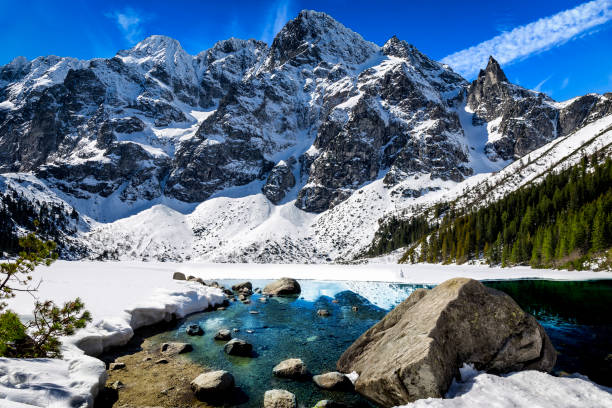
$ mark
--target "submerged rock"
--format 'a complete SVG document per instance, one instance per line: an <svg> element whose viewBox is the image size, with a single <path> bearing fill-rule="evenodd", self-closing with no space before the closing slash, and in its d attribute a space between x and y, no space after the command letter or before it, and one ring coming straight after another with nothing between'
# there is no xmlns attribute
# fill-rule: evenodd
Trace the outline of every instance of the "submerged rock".
<svg viewBox="0 0 612 408"><path fill-rule="evenodd" d="M278 377L294 379L302 379L308 376L308 370L306 366L302 360L297 358L291 358L293 359L288 359L281 362L273 368L273 374Z"/></svg>
<svg viewBox="0 0 612 408"><path fill-rule="evenodd" d="M215 399L219 398L221 394L225 393L234 386L234 377L226 371L220 370L201 374L191 382L191 388L198 399L203 400Z"/></svg>
<svg viewBox="0 0 612 408"><path fill-rule="evenodd" d="M264 398L264 408L296 408L296 398L294 394L289 392L289 391L277 389L265 391Z"/></svg>
<svg viewBox="0 0 612 408"><path fill-rule="evenodd" d="M192 324L186 327L186 334L190 335L191 336L200 336L204 334L204 332L202 328L197 324Z"/></svg>
<svg viewBox="0 0 612 408"><path fill-rule="evenodd" d="M281 296L296 295L301 293L301 288L299 284L295 279L289 278L282 278L277 280L266 285L262 292L264 294L272 296Z"/></svg>
<svg viewBox="0 0 612 408"><path fill-rule="evenodd" d="M329 372L327 373L313 376L313 380L316 385L321 388L329 390L349 390L353 388L353 384L347 376L341 373L337 372Z"/></svg>
<svg viewBox="0 0 612 408"><path fill-rule="evenodd" d="M349 408L345 405L331 400L321 400L316 403L314 408Z"/></svg>
<svg viewBox="0 0 612 408"><path fill-rule="evenodd" d="M215 334L214 339L217 340L228 341L232 338L230 330L226 329L221 329Z"/></svg>
<svg viewBox="0 0 612 408"><path fill-rule="evenodd" d="M357 372L359 376L355 383L355 389L361 394L383 406L390 407L429 397L442 398L464 363L472 363L477 369L497 373L524 370L550 371L556 362L556 352L544 330L532 315L524 312L508 294L486 287L477 281L464 278L453 278L430 290L418 289L407 299L393 310L382 320L367 331L346 350L337 363L338 370L342 372Z"/></svg>
<svg viewBox="0 0 612 408"><path fill-rule="evenodd" d="M191 352L193 349L192 345L188 343L173 342L169 343L163 343L160 350L162 354L170 355L182 354L184 353Z"/></svg>
<svg viewBox="0 0 612 408"><path fill-rule="evenodd" d="M233 339L226 343L223 350L230 355L249 357L252 355L253 346L249 343L241 339Z"/></svg>

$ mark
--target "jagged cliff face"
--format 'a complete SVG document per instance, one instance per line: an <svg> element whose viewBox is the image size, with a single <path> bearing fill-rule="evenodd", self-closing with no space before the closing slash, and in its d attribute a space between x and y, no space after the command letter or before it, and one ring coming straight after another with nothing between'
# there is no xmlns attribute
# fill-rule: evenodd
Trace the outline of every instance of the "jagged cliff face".
<svg viewBox="0 0 612 408"><path fill-rule="evenodd" d="M509 82L498 63L491 57L486 68L480 71L477 79L470 84L467 93L468 106L474 113L473 124L488 124L489 132L489 142L486 146L486 153L493 159L513 160L521 157L557 137L566 135L612 112L612 98L593 94L580 97L563 104L556 103L544 94L522 88Z"/></svg>
<svg viewBox="0 0 612 408"><path fill-rule="evenodd" d="M448 67L430 59L409 44L394 37L380 48L325 14L304 10L278 33L270 47L260 41L228 39L195 56L188 55L176 40L155 35L111 58L86 61L50 56L28 61L20 57L0 69L0 172L33 172L66 200L84 209L88 215L103 221L122 217L121 213L109 215L107 209L120 204L142 209L158 202L199 203L228 188L259 182L261 190L274 205L293 199L297 207L308 212L323 212L346 200L358 188L381 177L389 188L411 178L460 181L474 173L472 158L476 151L460 116L467 106L472 125L487 127L488 139L484 148L489 160L513 160L555 138L611 113L611 98L592 94L561 105L544 95L511 84L493 58L471 85ZM423 189L404 187L403 196L418 196Z"/></svg>

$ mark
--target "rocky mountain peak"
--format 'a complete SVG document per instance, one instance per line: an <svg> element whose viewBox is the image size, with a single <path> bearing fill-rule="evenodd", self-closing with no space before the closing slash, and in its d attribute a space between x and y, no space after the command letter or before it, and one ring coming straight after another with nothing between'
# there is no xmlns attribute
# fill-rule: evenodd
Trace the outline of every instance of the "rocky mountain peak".
<svg viewBox="0 0 612 408"><path fill-rule="evenodd" d="M494 85L500 82L509 82L506 76L498 62L490 55L487 66L485 70L481 70L478 77L479 81L482 77L486 81L488 85Z"/></svg>
<svg viewBox="0 0 612 408"><path fill-rule="evenodd" d="M407 58L412 50L416 50L413 46L409 44L405 41L401 40L396 36L394 35L386 42L382 48L382 54L389 56L394 56L402 58Z"/></svg>
<svg viewBox="0 0 612 408"><path fill-rule="evenodd" d="M325 13L308 10L302 10L296 18L288 22L275 37L271 46L270 55L266 64L269 69L282 65L291 60L298 65L305 63L315 63L323 60L333 63L343 62L347 64L360 64L364 62L380 49L376 44L364 40L362 36L349 29Z"/></svg>
<svg viewBox="0 0 612 408"><path fill-rule="evenodd" d="M29 69L30 63L26 57L20 56L14 58L11 62L4 66L0 66L0 81L8 81L15 80L23 76L27 71Z"/></svg>
<svg viewBox="0 0 612 408"><path fill-rule="evenodd" d="M174 65L190 65L193 59L182 47L178 41L170 37L159 35L153 35L141 41L131 48L127 50L122 50L117 53L117 57L123 60L123 62L129 65L140 65L146 67L153 65L157 65L166 66L171 72Z"/></svg>

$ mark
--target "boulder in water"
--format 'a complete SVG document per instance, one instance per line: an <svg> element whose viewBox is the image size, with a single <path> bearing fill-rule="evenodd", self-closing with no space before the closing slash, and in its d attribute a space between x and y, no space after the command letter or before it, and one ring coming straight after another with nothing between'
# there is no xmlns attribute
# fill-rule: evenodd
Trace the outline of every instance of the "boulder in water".
<svg viewBox="0 0 612 408"><path fill-rule="evenodd" d="M221 329L215 334L214 339L217 340L228 341L232 338L230 330L226 329Z"/></svg>
<svg viewBox="0 0 612 408"><path fill-rule="evenodd" d="M252 355L253 348L251 344L241 339L235 339L231 340L225 344L224 349L225 352L230 355L249 357Z"/></svg>
<svg viewBox="0 0 612 408"><path fill-rule="evenodd" d="M187 334L191 336L200 336L204 334L204 332L202 328L197 324L190 324L192 325L188 325L186 329L186 334Z"/></svg>
<svg viewBox="0 0 612 408"><path fill-rule="evenodd" d="M294 279L285 277L277 280L266 285L262 292L264 294L272 296L287 296L296 295L301 293L301 288L298 282Z"/></svg>
<svg viewBox="0 0 612 408"><path fill-rule="evenodd" d="M190 385L192 390L198 399L203 400L217 399L229 390L234 387L234 377L226 371L219 370L201 374L192 381Z"/></svg>
<svg viewBox="0 0 612 408"><path fill-rule="evenodd" d="M293 379L302 379L308 376L308 371L306 366L302 360L297 358L291 358L293 359L288 359L281 362L273 368L273 374L278 377L288 378Z"/></svg>
<svg viewBox="0 0 612 408"><path fill-rule="evenodd" d="M464 363L471 363L479 370L498 373L522 370L550 371L556 362L556 352L544 330L533 316L523 311L511 297L500 291L486 287L480 282L464 278L453 278L430 290L419 289L356 340L344 353L337 363L338 370L347 373L355 371L359 376L355 383L355 389L361 394L385 407L404 405L417 399L443 397Z"/></svg>
<svg viewBox="0 0 612 408"><path fill-rule="evenodd" d="M264 408L293 408L297 407L295 395L286 390L274 389L265 392L264 397Z"/></svg>

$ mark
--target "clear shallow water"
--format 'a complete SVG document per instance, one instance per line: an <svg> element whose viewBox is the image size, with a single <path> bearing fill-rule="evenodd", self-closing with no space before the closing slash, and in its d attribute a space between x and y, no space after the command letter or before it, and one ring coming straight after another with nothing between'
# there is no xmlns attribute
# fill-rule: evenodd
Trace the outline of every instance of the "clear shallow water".
<svg viewBox="0 0 612 408"><path fill-rule="evenodd" d="M508 293L524 310L534 315L546 330L554 346L559 353L554 372L564 371L570 373L578 372L603 385L612 386L612 280L574 282L533 280L483 282L489 286Z"/></svg>
<svg viewBox="0 0 612 408"><path fill-rule="evenodd" d="M260 407L266 390L274 388L286 389L296 394L299 406L312 407L319 400L330 399L356 407L368 407L373 406L355 393L326 391L318 389L311 380L302 382L276 378L272 374L272 368L286 358L301 358L313 374L334 371L336 361L348 346L366 330L381 319L393 307L422 285L396 284L365 282L336 282L300 281L302 292L300 298L272 298L261 304L259 295L253 295L249 305L234 301L227 310L202 313L188 317L174 330L154 336L151 340L155 343L170 341L185 341L193 344L194 350L188 357L206 367L226 370L232 373L243 394L239 407ZM560 354L555 371L579 372L604 385L612 385L612 357L607 358L612 351L612 281L584 282L521 281L487 282L485 284L508 293L526 310L535 315L544 326ZM221 328L241 330L232 337L243 339L253 344L256 357L251 358L228 356L223 351L224 342L215 341L212 336ZM185 335L185 326L198 322L205 332L203 337ZM331 317L318 317L316 311L324 308L331 312ZM269 281L252 281L255 287L263 287ZM237 281L220 281L227 288ZM358 312L352 311L352 306L358 306Z"/></svg>

